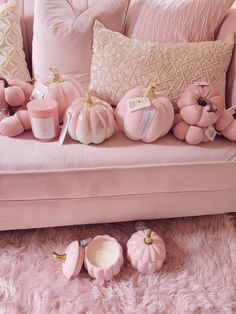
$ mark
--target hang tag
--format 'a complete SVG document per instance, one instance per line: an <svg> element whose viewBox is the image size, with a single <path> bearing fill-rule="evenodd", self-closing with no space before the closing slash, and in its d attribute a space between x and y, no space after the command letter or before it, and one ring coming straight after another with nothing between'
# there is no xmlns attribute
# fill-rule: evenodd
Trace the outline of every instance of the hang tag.
<svg viewBox="0 0 236 314"><path fill-rule="evenodd" d="M72 116L70 112L66 112L66 114L64 116L63 122L63 126L62 126L59 138L59 140L58 140L61 145L63 144L66 136L69 125L70 119L71 121Z"/></svg>
<svg viewBox="0 0 236 314"><path fill-rule="evenodd" d="M156 110L153 108L152 108L144 111L142 117L140 121L140 126L138 130L137 131L137 136L143 138L145 136L151 125L151 123L152 123L156 113Z"/></svg>
<svg viewBox="0 0 236 314"><path fill-rule="evenodd" d="M207 86L210 84L208 82L204 81L195 81L194 84L200 86Z"/></svg>
<svg viewBox="0 0 236 314"><path fill-rule="evenodd" d="M85 246L89 244L91 242L92 238L86 238L79 241L79 242L81 246Z"/></svg>
<svg viewBox="0 0 236 314"><path fill-rule="evenodd" d="M35 86L30 97L31 101L33 99L43 99L46 95L48 91L48 86L39 81L35 84Z"/></svg>
<svg viewBox="0 0 236 314"><path fill-rule="evenodd" d="M233 116L236 112L236 105L233 106L227 109Z"/></svg>
<svg viewBox="0 0 236 314"><path fill-rule="evenodd" d="M214 140L217 134L221 134L218 132L217 132L213 126L208 126L205 130L204 132L206 137L211 141L215 141Z"/></svg>
<svg viewBox="0 0 236 314"><path fill-rule="evenodd" d="M150 99L147 97L136 97L138 98L134 98L128 101L128 105L130 112L133 112L140 109L150 107L151 105Z"/></svg>

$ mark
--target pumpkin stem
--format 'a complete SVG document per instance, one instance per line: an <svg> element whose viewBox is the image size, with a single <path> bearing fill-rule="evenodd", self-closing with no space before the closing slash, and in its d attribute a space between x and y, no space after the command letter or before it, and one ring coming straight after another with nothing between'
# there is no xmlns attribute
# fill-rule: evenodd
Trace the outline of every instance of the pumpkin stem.
<svg viewBox="0 0 236 314"><path fill-rule="evenodd" d="M49 69L50 72L52 72L52 75L49 80L50 83L56 83L63 82L62 76L61 75L59 71L56 67L50 66Z"/></svg>
<svg viewBox="0 0 236 314"><path fill-rule="evenodd" d="M207 112L212 112L214 113L218 111L211 103L210 101L202 97L201 96L198 100L198 104L203 107L208 106Z"/></svg>
<svg viewBox="0 0 236 314"><path fill-rule="evenodd" d="M64 263L66 259L66 254L59 254L55 252L54 253L53 251L52 256L54 259L54 260L59 261Z"/></svg>
<svg viewBox="0 0 236 314"><path fill-rule="evenodd" d="M143 93L143 97L147 97L151 100L155 99L156 97L156 96L155 92L158 85L157 83L152 83L152 84L148 86L147 90Z"/></svg>
<svg viewBox="0 0 236 314"><path fill-rule="evenodd" d="M84 103L85 106L88 107L93 107L94 105L94 104L91 97L91 92L89 91L87 91L86 96Z"/></svg>
<svg viewBox="0 0 236 314"><path fill-rule="evenodd" d="M3 81L4 85L4 88L9 87L8 81L3 77L0 77L0 81Z"/></svg>
<svg viewBox="0 0 236 314"><path fill-rule="evenodd" d="M144 243L148 245L152 244L152 240L151 236L152 230L150 229L147 230L146 238L144 239Z"/></svg>

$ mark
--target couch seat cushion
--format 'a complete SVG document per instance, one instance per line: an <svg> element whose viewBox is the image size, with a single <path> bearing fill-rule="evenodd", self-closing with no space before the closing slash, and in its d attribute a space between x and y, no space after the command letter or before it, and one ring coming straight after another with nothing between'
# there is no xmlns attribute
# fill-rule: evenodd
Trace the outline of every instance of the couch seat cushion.
<svg viewBox="0 0 236 314"><path fill-rule="evenodd" d="M1 156L0 163L0 201L17 200L78 199L82 198L136 195L154 193L231 190L236 188L236 144L222 138L218 138L212 143L202 144L198 146L192 146L175 139L171 134L151 144L130 141L116 129L115 135L110 139L99 145L84 145L67 138L63 147L57 142L42 142L35 140L30 131L16 138L0 137Z"/></svg>

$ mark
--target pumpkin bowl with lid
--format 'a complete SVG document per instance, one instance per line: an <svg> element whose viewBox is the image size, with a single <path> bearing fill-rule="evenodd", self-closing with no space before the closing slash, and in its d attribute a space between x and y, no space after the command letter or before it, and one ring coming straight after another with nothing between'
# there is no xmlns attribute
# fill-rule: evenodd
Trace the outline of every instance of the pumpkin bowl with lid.
<svg viewBox="0 0 236 314"><path fill-rule="evenodd" d="M157 272L161 268L166 257L166 253L164 241L161 237L157 235L157 233L150 229L146 229L144 230L140 230L134 233L130 238L127 243L127 257L133 267L141 273L147 274L151 274Z"/></svg>

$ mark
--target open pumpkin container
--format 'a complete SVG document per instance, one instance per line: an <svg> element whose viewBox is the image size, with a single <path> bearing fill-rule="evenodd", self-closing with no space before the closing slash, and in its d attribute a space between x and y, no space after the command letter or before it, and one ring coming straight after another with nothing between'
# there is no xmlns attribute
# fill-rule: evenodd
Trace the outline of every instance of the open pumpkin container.
<svg viewBox="0 0 236 314"><path fill-rule="evenodd" d="M62 262L62 269L63 273L67 279L70 279L77 276L80 272L83 265L83 263L89 274L93 278L105 281L110 280L119 273L124 261L122 248L115 238L111 237L107 235L99 235L92 239L89 238L84 240L78 241L72 241L66 248L64 254L52 253L53 258L58 261Z"/></svg>

